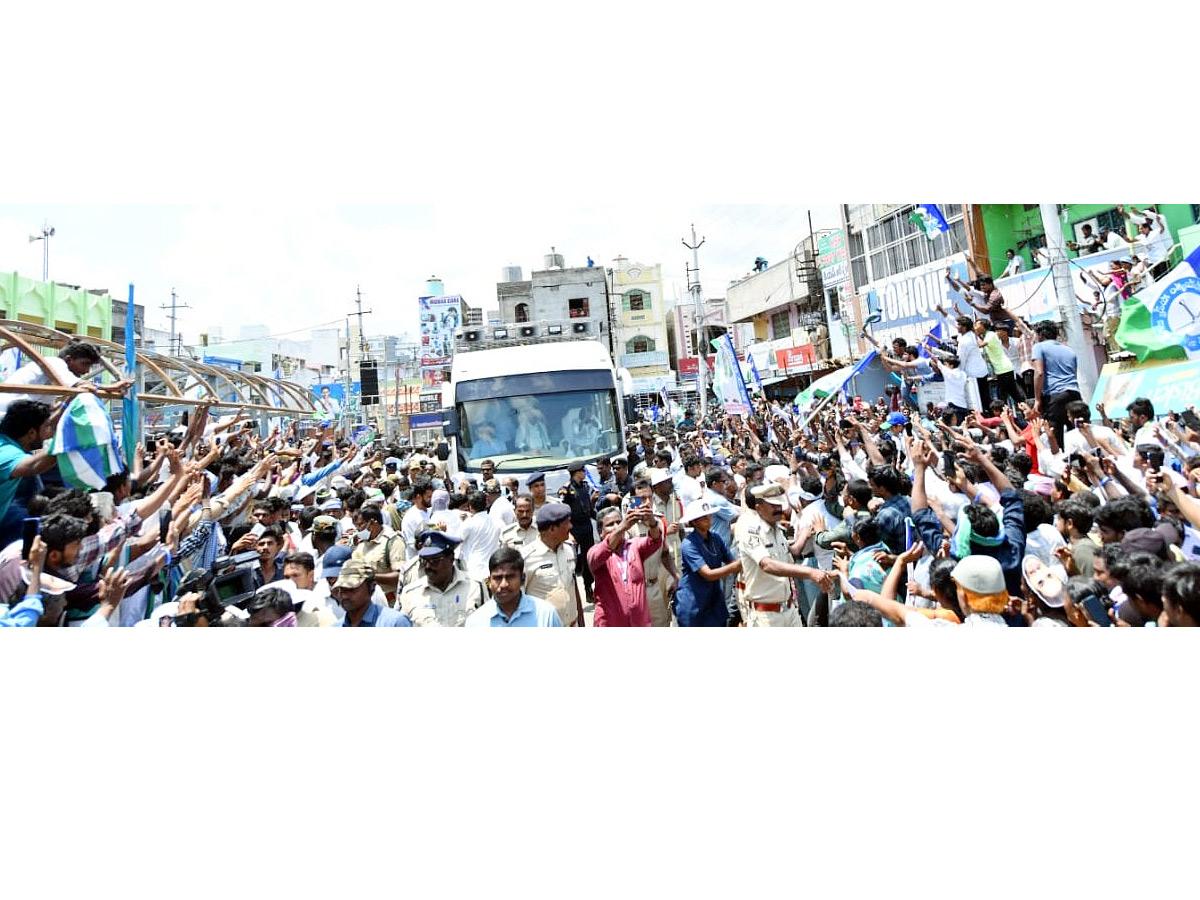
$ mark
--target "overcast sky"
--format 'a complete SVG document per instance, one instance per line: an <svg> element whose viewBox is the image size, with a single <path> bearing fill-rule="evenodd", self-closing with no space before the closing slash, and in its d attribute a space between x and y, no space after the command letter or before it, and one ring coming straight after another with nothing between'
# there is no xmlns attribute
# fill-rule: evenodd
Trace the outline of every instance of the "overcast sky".
<svg viewBox="0 0 1200 900"><path fill-rule="evenodd" d="M241 324L266 324L272 333L303 337L305 328L339 320L355 310L355 289L361 285L367 334L416 334L416 303L431 275L441 277L447 293L462 295L472 306L496 307L495 287L505 266L520 266L527 278L554 246L570 266L585 265L589 254L598 266L611 266L618 255L647 264L662 263L666 295L685 292L691 225L705 242L700 250L701 280L707 297L723 297L728 283L750 271L756 255L779 263L808 235L808 208L804 205L712 205L660 204L631 201L626 205L560 207L486 203L475 205L283 206L53 205L0 206L0 270L41 278L42 242L28 242L48 222L57 232L50 240L50 279L89 288L104 288L124 300L131 282L150 326L167 330L171 288L183 305L177 321L187 343L220 325L226 340L235 337ZM837 227L839 213L833 204L813 205L813 228Z"/></svg>

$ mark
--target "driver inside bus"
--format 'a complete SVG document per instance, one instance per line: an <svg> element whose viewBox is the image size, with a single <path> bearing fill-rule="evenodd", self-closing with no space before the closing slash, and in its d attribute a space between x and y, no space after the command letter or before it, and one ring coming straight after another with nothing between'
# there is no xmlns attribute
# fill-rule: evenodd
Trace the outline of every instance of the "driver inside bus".
<svg viewBox="0 0 1200 900"><path fill-rule="evenodd" d="M482 403L478 412L472 412L470 417L478 433L482 436L481 430L485 425L491 427L492 431L491 439L499 445L500 449L488 451L491 453L508 453L508 446L513 442L516 432L515 417L507 400L487 400ZM481 452L477 455L484 456L489 454Z"/></svg>

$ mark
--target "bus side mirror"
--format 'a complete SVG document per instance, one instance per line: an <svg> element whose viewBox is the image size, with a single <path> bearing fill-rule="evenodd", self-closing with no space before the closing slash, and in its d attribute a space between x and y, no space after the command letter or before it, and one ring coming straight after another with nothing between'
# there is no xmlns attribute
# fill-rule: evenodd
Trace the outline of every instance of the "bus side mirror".
<svg viewBox="0 0 1200 900"><path fill-rule="evenodd" d="M459 414L457 408L449 408L446 412L446 421L443 422L443 432L446 437L457 437L461 432Z"/></svg>

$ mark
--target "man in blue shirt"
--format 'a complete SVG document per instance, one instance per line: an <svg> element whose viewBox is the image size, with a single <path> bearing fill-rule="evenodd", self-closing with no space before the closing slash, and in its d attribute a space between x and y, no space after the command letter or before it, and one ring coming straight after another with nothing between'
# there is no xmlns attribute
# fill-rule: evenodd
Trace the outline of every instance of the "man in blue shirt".
<svg viewBox="0 0 1200 900"><path fill-rule="evenodd" d="M905 551L905 519L912 515L909 499L901 493L902 489L901 476L894 466L886 465L871 467L868 471L868 481L873 493L884 500L882 507L876 512L875 522L879 530L879 538L887 547L890 554L895 555Z"/></svg>
<svg viewBox="0 0 1200 900"><path fill-rule="evenodd" d="M412 627L408 617L397 611L371 602L371 597L375 584L374 567L362 560L350 559L342 564L340 573L332 589L332 595L345 611L345 618L334 627Z"/></svg>
<svg viewBox="0 0 1200 900"><path fill-rule="evenodd" d="M521 552L511 547L502 547L489 558L489 587L493 596L465 621L465 627L562 627L562 621L552 604L524 593L522 589L524 581L524 560Z"/></svg>
<svg viewBox="0 0 1200 900"><path fill-rule="evenodd" d="M689 504L680 522L693 528L681 543L682 573L677 591L674 610L679 627L725 627L729 618L729 612L722 586L721 580L742 570L741 560L717 534L712 526L716 519L714 510L707 500L703 498Z"/></svg>
<svg viewBox="0 0 1200 900"><path fill-rule="evenodd" d="M1068 404L1081 399L1077 373L1078 360L1075 351L1058 340L1058 324L1045 320L1036 324L1034 328L1038 341L1034 347L1032 355L1034 370L1034 408L1052 425L1058 445L1062 446L1066 420L1066 408Z"/></svg>
<svg viewBox="0 0 1200 900"><path fill-rule="evenodd" d="M3 518L16 493L21 478L39 475L55 466L57 460L41 449L44 441L52 435L65 406L61 405L53 413L50 406L42 402L22 399L12 402L0 423L0 518Z"/></svg>

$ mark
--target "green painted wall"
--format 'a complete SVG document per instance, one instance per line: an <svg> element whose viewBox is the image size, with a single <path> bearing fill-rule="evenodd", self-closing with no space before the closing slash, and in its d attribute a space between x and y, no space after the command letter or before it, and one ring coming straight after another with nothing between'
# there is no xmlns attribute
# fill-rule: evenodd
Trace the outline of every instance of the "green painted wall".
<svg viewBox="0 0 1200 900"><path fill-rule="evenodd" d="M108 294L100 295L54 283L47 283L19 276L16 272L0 274L0 309L3 313L3 318L20 320L79 335L109 339L111 335L111 298Z"/></svg>
<svg viewBox="0 0 1200 900"><path fill-rule="evenodd" d="M1016 249L1023 258L1026 270L1033 266L1031 248L1025 245L1029 242L1044 236L1040 211L1037 206L1027 210L1024 204L982 204L981 209L984 232L988 247L988 254L993 274L1003 271L1007 262L1005 252L1009 248ZM1117 203L1100 204L1066 204L1067 218L1063 231L1067 240L1073 240L1075 224L1115 208ZM1192 204L1161 204L1157 207L1166 219L1174 239L1178 243L1180 229L1198 224L1192 213ZM1130 204L1141 209L1150 204L1134 202ZM1137 232L1131 225L1125 232L1127 236Z"/></svg>

